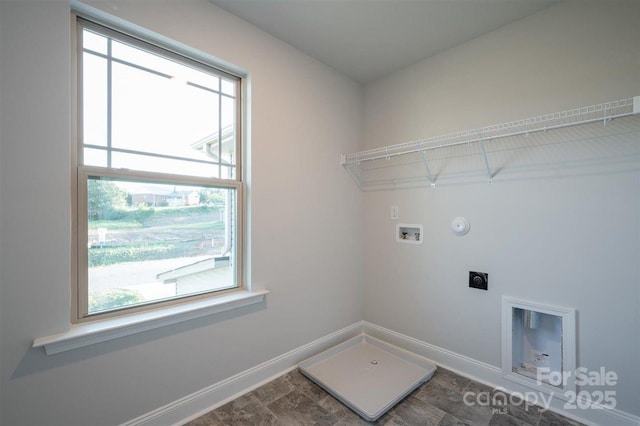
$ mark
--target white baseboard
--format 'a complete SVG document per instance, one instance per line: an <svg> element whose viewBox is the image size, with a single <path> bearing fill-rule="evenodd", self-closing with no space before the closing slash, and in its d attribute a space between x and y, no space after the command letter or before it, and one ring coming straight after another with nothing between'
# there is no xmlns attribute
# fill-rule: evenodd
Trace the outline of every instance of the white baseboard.
<svg viewBox="0 0 640 426"><path fill-rule="evenodd" d="M120 426L156 426L181 425L202 415L296 368L298 363L337 344L363 333L363 322L361 321L304 345L263 363L228 378L125 423Z"/></svg>
<svg viewBox="0 0 640 426"><path fill-rule="evenodd" d="M361 321L351 325L228 378L125 423L120 426L154 426L181 425L202 415L296 368L299 362L348 339L363 333L379 339L426 358L447 369L491 387L501 387L512 393L524 394L532 389L504 379L500 368L419 340L365 321ZM597 409L565 410L563 406L565 401L555 398L551 402L550 410L588 425L619 426L640 426L640 417L615 409Z"/></svg>
<svg viewBox="0 0 640 426"><path fill-rule="evenodd" d="M413 338L365 321L363 325L365 334L387 342L431 360L437 364L461 375L494 388L501 387L512 393L516 392L522 395L532 391L530 388L504 379L502 375L502 369L454 352ZM588 425L617 426L640 426L640 417L615 409L590 408L575 410L567 410L563 407L566 401L555 397L551 403L550 410Z"/></svg>

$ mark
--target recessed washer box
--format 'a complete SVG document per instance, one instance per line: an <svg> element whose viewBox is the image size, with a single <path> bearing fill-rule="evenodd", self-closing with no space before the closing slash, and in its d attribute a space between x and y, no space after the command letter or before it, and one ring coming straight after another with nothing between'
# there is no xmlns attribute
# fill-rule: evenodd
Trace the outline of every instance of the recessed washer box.
<svg viewBox="0 0 640 426"><path fill-rule="evenodd" d="M429 380L436 370L436 365L426 359L397 347L366 335L359 335L298 364L301 372L355 412L368 421L375 421L419 386Z"/></svg>
<svg viewBox="0 0 640 426"><path fill-rule="evenodd" d="M396 241L401 243L414 244L423 244L423 225L417 224L397 224L396 229Z"/></svg>

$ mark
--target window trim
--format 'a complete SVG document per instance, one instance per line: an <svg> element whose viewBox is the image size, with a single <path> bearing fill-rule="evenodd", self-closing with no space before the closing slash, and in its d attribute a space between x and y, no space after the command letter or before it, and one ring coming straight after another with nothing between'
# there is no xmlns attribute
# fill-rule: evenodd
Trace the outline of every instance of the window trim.
<svg viewBox="0 0 640 426"><path fill-rule="evenodd" d="M75 305L78 323L91 320L109 318L175 304L188 300L196 300L218 295L222 295L244 289L242 269L242 245L239 241L243 238L242 204L243 196L243 186L242 182L234 180L213 179L179 175L165 174L159 174L151 172L133 172L123 169L114 169L91 166L78 166L77 194L77 245L76 249L78 265L76 276L77 282L77 297ZM146 181L156 183L165 183L191 185L200 185L226 189L232 189L236 191L236 204L235 213L236 233L233 254L236 264L234 271L236 286L232 288L188 295L131 306L94 314L88 313L88 252L86 241L88 241L88 218L85 214L87 202L87 182L90 177L102 177L116 179Z"/></svg>
<svg viewBox="0 0 640 426"><path fill-rule="evenodd" d="M66 331L53 335L35 338L32 344L33 348L43 347L47 355L51 355L93 345L159 328L173 325L199 318L263 303L269 290L258 290L250 291L245 289L199 300L193 300L157 309L153 309L126 315L121 315L116 317L74 324Z"/></svg>
<svg viewBox="0 0 640 426"><path fill-rule="evenodd" d="M174 48L168 43L158 43L155 39L134 34L114 25L109 25L72 11L71 15L72 81L72 125L71 182L72 200L71 313L72 330L84 323L114 320L121 317L130 317L134 323L136 317L148 311L166 309L174 312L176 305L184 304L187 308L194 303L204 302L216 306L216 298L225 306L224 300L235 294L250 298L252 294L245 280L245 220L246 215L245 200L244 166L246 162L243 148L245 139L245 98L246 82L245 77L225 70L213 60L204 61ZM81 84L82 74L82 32L84 28L90 29L160 55L208 72L214 69L221 79L227 78L236 82L235 161L235 179L224 179L117 169L83 165L82 92ZM234 253L235 264L234 271L236 287L229 289L217 290L136 305L96 314L88 315L88 274L86 237L88 233L88 218L81 213L86 212L87 183L90 176L186 184L192 184L236 190Z"/></svg>
<svg viewBox="0 0 640 426"><path fill-rule="evenodd" d="M244 78L223 70L215 64L196 60L185 54L178 53L169 47L161 46L156 42L144 40L137 36L133 36L123 31L87 19L79 15L73 15L76 17L73 44L73 57L75 61L74 72L74 81L72 85L77 92L76 98L77 108L75 116L79 118L77 125L78 131L76 135L77 147L76 164L83 164L82 119L83 108L82 99L82 91L78 89L78 84L82 78L83 66L83 59L82 45L78 44L78 40L82 40L84 29L92 30L138 48L194 67L204 72L209 72L213 69L218 73L221 80L225 78L236 82L236 93L235 98L225 94L221 91L216 91L221 97L233 98L237 104L235 126L236 134L235 143L236 161L234 165L235 171L235 180L243 181L243 160L244 156L243 147L243 120ZM122 151L122 149L112 148L108 142L107 150ZM222 127L219 131L219 140L222 141ZM117 60L118 63L126 63L126 61ZM187 157L181 161L191 161ZM110 128L110 119L108 124Z"/></svg>
<svg viewBox="0 0 640 426"><path fill-rule="evenodd" d="M98 33L139 49L189 66L209 74L213 69L220 80L230 80L236 83L236 96L230 96L222 91L220 82L219 90L211 90L220 96L220 101L224 98L234 99L238 104L236 111L236 132L235 145L236 159L242 159L242 121L241 104L243 97L242 87L243 78L239 76L226 71L216 64L197 60L185 54L179 53L170 48L137 36L133 36L123 31L77 16L76 40L82 40L84 28ZM76 69L78 82L82 78L83 67L82 58L82 47L80 46L75 50L77 65ZM154 70L149 70L142 66L117 58L110 58L112 62L126 65L153 73L159 73ZM238 161L234 164L236 180L242 180L242 162ZM112 152L127 152L128 150L111 147L109 137L107 148L99 147L92 147ZM92 54L109 60L111 53L104 54L99 52L91 51ZM139 154L161 157L171 157L160 154L145 153ZM219 128L218 133L218 140L222 141L223 128ZM78 159L82 161L82 146L79 146ZM187 158L175 158L179 160L201 162L200 161ZM219 169L219 175L222 165L222 159L215 163ZM78 145L82 145L81 137L82 133L79 133ZM82 102L82 94L79 92L78 101ZM81 103L79 103L80 108L78 112L80 117L82 113ZM110 127L110 118L108 118L108 127ZM78 164L83 163L79 160Z"/></svg>

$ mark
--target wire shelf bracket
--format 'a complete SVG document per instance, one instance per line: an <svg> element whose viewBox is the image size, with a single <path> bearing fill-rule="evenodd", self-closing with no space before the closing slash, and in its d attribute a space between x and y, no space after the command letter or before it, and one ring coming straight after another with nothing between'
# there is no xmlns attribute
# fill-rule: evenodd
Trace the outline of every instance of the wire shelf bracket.
<svg viewBox="0 0 640 426"><path fill-rule="evenodd" d="M423 150L422 152L421 150L420 154L423 164L427 173L427 177L430 182L432 188L435 188L436 184L436 177L431 173L426 156Z"/></svg>
<svg viewBox="0 0 640 426"><path fill-rule="evenodd" d="M485 167L487 172L488 180L489 183L492 183L493 176L489 163L485 146L484 141L480 138L479 142L483 157Z"/></svg>

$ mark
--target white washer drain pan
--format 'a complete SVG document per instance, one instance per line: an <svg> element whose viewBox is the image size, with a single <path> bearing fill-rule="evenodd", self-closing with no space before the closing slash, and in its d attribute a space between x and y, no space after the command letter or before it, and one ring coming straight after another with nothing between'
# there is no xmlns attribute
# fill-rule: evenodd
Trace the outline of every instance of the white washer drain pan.
<svg viewBox="0 0 640 426"><path fill-rule="evenodd" d="M301 372L368 421L374 421L423 383L429 380L436 370L435 364L421 357L370 336L359 335L306 360L299 364Z"/></svg>

